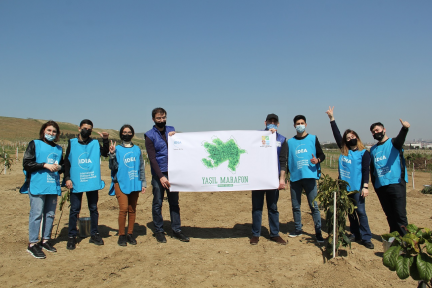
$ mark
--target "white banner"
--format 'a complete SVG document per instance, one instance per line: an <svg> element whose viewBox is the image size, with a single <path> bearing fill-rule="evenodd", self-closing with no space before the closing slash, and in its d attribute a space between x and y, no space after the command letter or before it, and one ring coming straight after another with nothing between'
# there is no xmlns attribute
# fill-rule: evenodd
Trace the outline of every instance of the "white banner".
<svg viewBox="0 0 432 288"><path fill-rule="evenodd" d="M170 191L185 192L261 190L268 189L277 189L279 185L276 135L268 131L217 131L186 133L178 133L168 138L168 175L171 186Z"/></svg>

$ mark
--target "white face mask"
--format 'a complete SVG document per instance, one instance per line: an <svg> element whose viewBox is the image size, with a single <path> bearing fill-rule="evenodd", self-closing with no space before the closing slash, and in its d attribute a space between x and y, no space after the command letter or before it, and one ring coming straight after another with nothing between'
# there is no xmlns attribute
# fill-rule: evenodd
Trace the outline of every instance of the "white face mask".
<svg viewBox="0 0 432 288"><path fill-rule="evenodd" d="M300 133L303 133L305 131L305 127L307 126L304 125L297 125L296 127L296 131Z"/></svg>
<svg viewBox="0 0 432 288"><path fill-rule="evenodd" d="M55 140L56 136L54 135L45 134L45 139L49 141L51 141Z"/></svg>

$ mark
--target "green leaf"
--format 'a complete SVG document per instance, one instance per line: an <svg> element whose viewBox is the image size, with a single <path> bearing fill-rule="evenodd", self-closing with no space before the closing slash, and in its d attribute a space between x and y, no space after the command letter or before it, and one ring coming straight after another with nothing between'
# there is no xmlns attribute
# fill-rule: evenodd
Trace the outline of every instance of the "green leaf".
<svg viewBox="0 0 432 288"><path fill-rule="evenodd" d="M396 272L399 278L401 279L405 279L409 277L410 275L410 268L413 261L413 257L409 255L407 255L403 254L405 255L400 255L397 257L396 264Z"/></svg>
<svg viewBox="0 0 432 288"><path fill-rule="evenodd" d="M417 261L416 262L420 278L424 281L429 282L432 278L432 259L428 255L424 253L420 253L417 257Z"/></svg>
<svg viewBox="0 0 432 288"><path fill-rule="evenodd" d="M397 238L399 235L398 231L394 231L394 232L387 234L385 234L381 235L382 238L387 241L392 237L393 237Z"/></svg>
<svg viewBox="0 0 432 288"><path fill-rule="evenodd" d="M406 230L407 228L408 232L416 234L414 233L417 233L418 229L418 227L416 225L412 224L408 224L406 227Z"/></svg>
<svg viewBox="0 0 432 288"><path fill-rule="evenodd" d="M396 261L398 256L401 249L401 247L399 246L392 246L384 253L383 260L383 264L387 267L392 271L395 271L396 267Z"/></svg>
<svg viewBox="0 0 432 288"><path fill-rule="evenodd" d="M430 241L425 240L425 244L426 250L428 254L432 255L432 243L428 242Z"/></svg>
<svg viewBox="0 0 432 288"><path fill-rule="evenodd" d="M417 257L420 257L417 255L413 257L413 262L410 268L410 274L413 279L417 281L419 281L421 280L417 265Z"/></svg>

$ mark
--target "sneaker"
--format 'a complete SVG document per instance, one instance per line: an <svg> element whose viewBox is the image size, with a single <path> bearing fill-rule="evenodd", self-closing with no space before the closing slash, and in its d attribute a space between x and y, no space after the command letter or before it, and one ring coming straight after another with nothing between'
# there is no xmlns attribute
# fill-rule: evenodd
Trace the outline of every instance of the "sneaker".
<svg viewBox="0 0 432 288"><path fill-rule="evenodd" d="M156 239L159 243L165 243L167 242L164 232L158 232L154 234L154 235Z"/></svg>
<svg viewBox="0 0 432 288"><path fill-rule="evenodd" d="M127 237L127 243L131 244L132 245L137 245L137 241L136 240L133 236L132 234L128 234Z"/></svg>
<svg viewBox="0 0 432 288"><path fill-rule="evenodd" d="M367 242L363 240L361 242L362 246L363 244L366 248L370 249L374 249L374 244L371 242L369 241Z"/></svg>
<svg viewBox="0 0 432 288"><path fill-rule="evenodd" d="M118 241L118 245L121 246L127 246L127 244L126 235L119 235Z"/></svg>
<svg viewBox="0 0 432 288"><path fill-rule="evenodd" d="M39 244L41 247L42 248L47 251L52 252L57 252L56 248L51 245L49 241L45 242L41 241Z"/></svg>
<svg viewBox="0 0 432 288"><path fill-rule="evenodd" d="M188 242L190 241L189 237L185 236L182 232L173 232L174 239L175 238L176 238L183 242Z"/></svg>
<svg viewBox="0 0 432 288"><path fill-rule="evenodd" d="M69 237L67 244L67 249L70 250L74 250L76 247L76 236L71 236L73 237Z"/></svg>
<svg viewBox="0 0 432 288"><path fill-rule="evenodd" d="M297 230L293 233L291 233L287 236L294 238L302 235L303 231L301 230Z"/></svg>
<svg viewBox="0 0 432 288"><path fill-rule="evenodd" d="M104 242L99 233L97 233L93 235L92 234L89 240L89 243L94 243L96 245L101 246L99 245L104 245Z"/></svg>
<svg viewBox="0 0 432 288"><path fill-rule="evenodd" d="M318 243L323 243L325 242L324 238L323 238L321 233L316 233L316 239Z"/></svg>
<svg viewBox="0 0 432 288"><path fill-rule="evenodd" d="M34 257L38 259L45 259L46 257L45 253L43 252L41 247L37 244L36 244L32 246L29 245L27 249L27 253L28 252Z"/></svg>
<svg viewBox="0 0 432 288"><path fill-rule="evenodd" d="M253 245L257 245L259 241L259 237L255 236L252 236L250 239L250 244Z"/></svg>
<svg viewBox="0 0 432 288"><path fill-rule="evenodd" d="M286 241L282 238L279 236L275 236L277 237L270 237L270 240L276 242L278 244L282 245L286 245L287 243L287 241Z"/></svg>

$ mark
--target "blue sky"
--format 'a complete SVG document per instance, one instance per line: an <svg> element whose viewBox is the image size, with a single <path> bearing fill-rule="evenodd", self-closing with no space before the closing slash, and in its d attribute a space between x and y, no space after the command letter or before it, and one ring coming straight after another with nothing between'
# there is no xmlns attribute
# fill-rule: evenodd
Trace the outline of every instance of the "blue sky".
<svg viewBox="0 0 432 288"><path fill-rule="evenodd" d="M183 132L219 130L262 129L267 113L277 113L280 119L280 133L291 138L295 133L292 120L297 113L307 116L308 132L317 135L321 141L333 140L326 112L329 105L335 105L335 116L341 130L348 128L356 130L365 143L374 141L369 131L370 124L377 121L384 122L390 137L395 136L401 127L399 117L413 125L407 137L432 139L431 117L432 89L432 1L255 1L251 0L209 1L0 1L0 116L47 119L78 124L84 118L92 119L96 127L119 129L125 122L133 125L136 131L144 132L152 127L151 109L161 106L168 111L168 124Z"/></svg>

